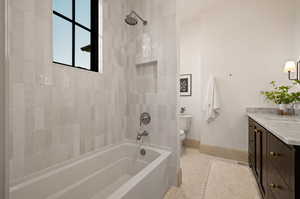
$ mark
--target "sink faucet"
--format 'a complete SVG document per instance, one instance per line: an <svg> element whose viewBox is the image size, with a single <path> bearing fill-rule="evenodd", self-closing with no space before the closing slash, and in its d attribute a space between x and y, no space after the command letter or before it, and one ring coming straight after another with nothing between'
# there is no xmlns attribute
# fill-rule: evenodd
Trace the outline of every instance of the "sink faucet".
<svg viewBox="0 0 300 199"><path fill-rule="evenodd" d="M137 137L137 141L139 141L143 138L142 137L148 136L150 134L146 131L141 132L143 133L138 133Z"/></svg>

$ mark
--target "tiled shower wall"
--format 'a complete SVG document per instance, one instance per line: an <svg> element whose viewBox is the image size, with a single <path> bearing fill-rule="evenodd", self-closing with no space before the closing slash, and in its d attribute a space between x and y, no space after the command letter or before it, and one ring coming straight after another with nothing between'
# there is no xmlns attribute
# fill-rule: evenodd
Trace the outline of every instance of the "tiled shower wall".
<svg viewBox="0 0 300 199"><path fill-rule="evenodd" d="M124 47L127 41L126 32L128 28L123 19L128 10L126 0L104 0L104 70L103 74L52 64L52 0L28 0L24 1L14 0L9 0L9 54L10 58L9 73L10 104L9 108L10 134L10 181L14 182L36 172L67 160L74 158L98 148L122 141L125 137L127 96L126 95L126 82L127 54Z"/></svg>
<svg viewBox="0 0 300 199"><path fill-rule="evenodd" d="M152 122L147 128L150 134L146 141L151 144L169 147L175 152L169 163L170 184L174 184L178 162L177 153L176 106L176 75L177 71L176 48L176 39L175 0L104 0L104 69L102 74L57 65L52 63L52 0L29 0L23 1L9 0L9 10L10 84L10 119L10 181L15 182L44 169L102 147L119 142L125 138L134 140L139 129L139 116L142 111L149 111L152 117ZM143 53L143 32L150 41L146 45L157 61L149 65L136 66L136 58ZM149 24L144 27L140 23L136 26L129 26L124 23L124 18L133 8L148 20Z"/></svg>
<svg viewBox="0 0 300 199"><path fill-rule="evenodd" d="M148 21L147 26L139 25L132 28L136 31L129 35L129 40L128 53L136 55L129 58L129 64L127 72L128 85L128 107L127 132L126 137L130 139L135 139L138 130L146 130L150 133L149 137L145 138L145 143L149 143L155 145L170 147L174 152L169 164L170 184L174 184L176 177L176 170L178 165L177 148L177 136L178 138L176 119L176 106L177 102L176 85L177 70L176 25L176 0L129 0L131 6ZM149 112L152 117L151 123L144 128L140 129L138 121L140 113L145 111Z"/></svg>

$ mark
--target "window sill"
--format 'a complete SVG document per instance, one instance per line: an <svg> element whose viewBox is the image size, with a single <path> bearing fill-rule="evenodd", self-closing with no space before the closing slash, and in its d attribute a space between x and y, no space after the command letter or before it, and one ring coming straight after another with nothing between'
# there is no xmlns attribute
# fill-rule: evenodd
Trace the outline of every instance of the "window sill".
<svg viewBox="0 0 300 199"><path fill-rule="evenodd" d="M54 61L51 63L62 66L66 66L74 69L80 69L86 71L97 73L102 74L102 72L90 70L82 67L76 67L71 65L65 64L58 62Z"/></svg>

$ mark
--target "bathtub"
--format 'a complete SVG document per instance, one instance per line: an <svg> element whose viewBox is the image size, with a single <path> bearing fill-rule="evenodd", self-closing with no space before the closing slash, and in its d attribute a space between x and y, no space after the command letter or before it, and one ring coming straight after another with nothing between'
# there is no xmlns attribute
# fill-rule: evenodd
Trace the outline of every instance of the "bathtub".
<svg viewBox="0 0 300 199"><path fill-rule="evenodd" d="M21 183L15 185L10 188L10 199L162 199L169 186L168 187L167 163L171 153L168 151L150 147L142 147L147 150L145 156L140 155L140 149L137 144L127 143L123 143L89 155L60 167L48 171L28 179Z"/></svg>

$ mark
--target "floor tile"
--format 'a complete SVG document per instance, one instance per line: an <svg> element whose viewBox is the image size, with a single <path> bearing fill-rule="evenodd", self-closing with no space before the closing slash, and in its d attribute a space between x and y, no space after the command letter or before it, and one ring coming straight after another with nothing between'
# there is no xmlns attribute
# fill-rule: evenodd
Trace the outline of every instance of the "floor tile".
<svg viewBox="0 0 300 199"><path fill-rule="evenodd" d="M260 199L260 196L253 175L248 167L239 164L235 161L224 159L202 154L197 150L193 149L186 149L181 159L181 165L183 172L182 183L181 187L172 187L166 195L164 199Z"/></svg>

